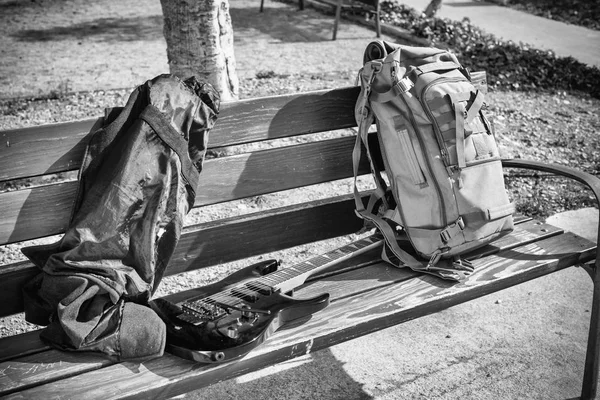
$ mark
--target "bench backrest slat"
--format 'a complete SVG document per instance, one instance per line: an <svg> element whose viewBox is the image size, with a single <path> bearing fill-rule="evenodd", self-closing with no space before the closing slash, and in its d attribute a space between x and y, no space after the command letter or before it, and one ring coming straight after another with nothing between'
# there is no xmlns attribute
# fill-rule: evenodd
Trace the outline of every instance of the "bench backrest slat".
<svg viewBox="0 0 600 400"><path fill-rule="evenodd" d="M211 148L235 145L258 141L327 131L355 126L353 111L358 89L353 87L334 90L326 90L303 95L288 95L223 103L217 122L210 134L209 144ZM52 174L79 169L86 145L94 129L101 126L102 119L90 119L69 123L62 123L0 132L0 181Z"/></svg>
<svg viewBox="0 0 600 400"><path fill-rule="evenodd" d="M263 212L242 217L233 218L211 222L185 229L164 275L171 275L283 249L309 242L328 239L358 231L362 226L362 221L354 216L354 199L349 196L343 196L330 199L320 200ZM9 267L0 268L0 317L20 312L23 306L21 287L38 273L38 269L26 261Z"/></svg>
<svg viewBox="0 0 600 400"><path fill-rule="evenodd" d="M348 136L330 140L283 147L206 160L200 179L195 206L201 206L315 184L348 177L352 175L352 166L351 155L354 138ZM0 244L17 242L62 233L68 226L70 214L78 182L72 181L16 191L0 193L0 239ZM363 158L361 173L368 172L368 165ZM277 164L277 168L268 168Z"/></svg>
<svg viewBox="0 0 600 400"><path fill-rule="evenodd" d="M84 120L66 123L59 123L5 131L0 132L0 138L2 145L0 149L0 181L25 178L47 174L59 173L79 168L90 132L94 126L99 127L101 122L97 119Z"/></svg>

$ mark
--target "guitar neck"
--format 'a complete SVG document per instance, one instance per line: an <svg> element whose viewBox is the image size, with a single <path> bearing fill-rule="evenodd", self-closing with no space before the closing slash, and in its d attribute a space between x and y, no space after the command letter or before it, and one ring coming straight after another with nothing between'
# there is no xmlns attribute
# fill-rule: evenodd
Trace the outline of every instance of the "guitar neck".
<svg viewBox="0 0 600 400"><path fill-rule="evenodd" d="M312 258L293 266L288 267L267 275L258 279L259 283L272 287L276 291L284 293L290 292L301 285L311 276L333 265L341 262L382 245L384 240L379 235L372 235L326 253Z"/></svg>

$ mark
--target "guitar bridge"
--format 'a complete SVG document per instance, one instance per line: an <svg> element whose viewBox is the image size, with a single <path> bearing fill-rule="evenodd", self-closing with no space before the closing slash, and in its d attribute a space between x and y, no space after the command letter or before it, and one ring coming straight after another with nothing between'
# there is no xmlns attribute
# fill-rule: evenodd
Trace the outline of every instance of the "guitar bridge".
<svg viewBox="0 0 600 400"><path fill-rule="evenodd" d="M203 299L184 303L180 305L184 312L179 318L184 321L197 325L204 322L218 319L227 314L227 310L214 303L210 303Z"/></svg>

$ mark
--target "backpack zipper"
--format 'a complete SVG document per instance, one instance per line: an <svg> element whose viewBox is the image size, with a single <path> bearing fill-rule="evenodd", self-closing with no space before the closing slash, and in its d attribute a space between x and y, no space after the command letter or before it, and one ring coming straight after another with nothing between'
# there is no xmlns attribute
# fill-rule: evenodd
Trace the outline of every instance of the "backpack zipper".
<svg viewBox="0 0 600 400"><path fill-rule="evenodd" d="M400 145L404 153L404 155L408 164L408 168L411 179L414 185L422 187L427 186L426 180L416 157L414 147L410 141L409 134L407 129L402 129L400 130L396 129L396 133L398 137Z"/></svg>
<svg viewBox="0 0 600 400"><path fill-rule="evenodd" d="M432 170L431 164L428 156L426 152L421 133L416 122L414 115L411 109L403 95L398 96L401 98L407 108L411 123L414 128L416 132L417 139L419 142L424 158L426 164L430 175L432 179L433 186L435 187L441 207L441 211L442 223L447 226L447 221L446 208L439 184Z"/></svg>

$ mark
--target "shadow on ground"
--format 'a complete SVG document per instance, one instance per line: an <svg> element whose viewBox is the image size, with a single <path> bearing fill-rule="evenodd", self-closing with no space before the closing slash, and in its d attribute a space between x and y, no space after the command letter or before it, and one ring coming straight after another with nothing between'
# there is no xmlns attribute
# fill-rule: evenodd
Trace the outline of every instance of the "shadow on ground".
<svg viewBox="0 0 600 400"><path fill-rule="evenodd" d="M374 398L363 390L363 385L357 382L344 371L344 363L339 362L329 349L313 353L309 356L299 358L283 363L276 367L270 367L263 370L240 377L235 380L223 382L185 395L185 399L203 400L222 399L234 399L255 400L278 399L294 400L303 399L332 399L365 400Z"/></svg>
<svg viewBox="0 0 600 400"><path fill-rule="evenodd" d="M231 8L230 13L233 23L236 37L242 37L246 40L251 40L253 36L269 36L275 41L292 43L297 42L316 42L331 40L331 31L334 17L320 16L316 18L314 13L286 8L265 8L264 12L260 13L257 6L256 10L249 8ZM125 18L100 18L90 21L64 26L58 26L45 29L29 29L16 32L10 35L21 42L45 42L67 40L90 40L110 42L121 42L143 40L161 40L163 36L163 20L162 15L154 15Z"/></svg>
<svg viewBox="0 0 600 400"><path fill-rule="evenodd" d="M291 43L296 42L313 42L330 41L333 23L333 16L329 17L306 10L301 11L289 7L285 8L278 7L272 8L266 6L261 14L257 3L256 9L248 8L231 8L230 12L236 37L242 37L246 40L250 40L255 36L261 36L268 35L275 41Z"/></svg>
<svg viewBox="0 0 600 400"><path fill-rule="evenodd" d="M47 29L32 29L20 31L10 35L20 41L31 42L45 42L65 40L81 39L112 42L118 42L144 40L159 40L163 38L163 18L159 15L153 16L144 16L132 18L100 18L92 21L75 24L67 26L60 26Z"/></svg>

